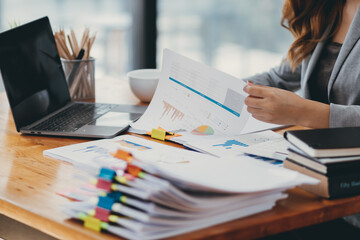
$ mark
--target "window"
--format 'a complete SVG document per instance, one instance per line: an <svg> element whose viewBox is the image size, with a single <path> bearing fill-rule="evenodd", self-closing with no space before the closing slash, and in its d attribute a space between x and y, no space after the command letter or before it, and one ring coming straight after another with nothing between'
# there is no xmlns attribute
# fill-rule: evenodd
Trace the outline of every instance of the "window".
<svg viewBox="0 0 360 240"><path fill-rule="evenodd" d="M67 31L73 27L80 42L82 33L87 26L93 34L96 32L96 39L92 51L92 55L96 60L96 72L97 76L110 75L118 77L123 76L125 72L129 71L129 43L131 24L131 13L130 0L78 0L74 1L70 0L34 0L30 1L22 0L0 0L0 31L8 30L14 24L22 24L39 18L44 16L48 16L54 31L58 30L60 27Z"/></svg>
<svg viewBox="0 0 360 240"><path fill-rule="evenodd" d="M282 58L286 53L292 39L291 34L285 29L280 26L281 13L283 0L249 0L245 1L233 0L184 0L180 1L166 0L158 0L158 55L158 64L161 64L162 49L169 48L182 54L233 75L241 78L265 71L274 66L280 64Z"/></svg>
<svg viewBox="0 0 360 240"><path fill-rule="evenodd" d="M53 29L57 30L61 27L68 31L72 26L80 37L85 27L89 27L91 31L97 33L96 41L92 49L92 55L96 60L96 79L107 74L123 80L126 72L134 68L154 66L152 59L156 47L157 66L161 67L162 49L167 48L238 77L242 78L266 70L280 63L281 59L286 53L292 38L289 32L280 26L281 11L283 0L248 0L244 1L232 0L183 0L179 1L169 0L50 0L0 0L0 31L8 30L14 23L21 24L45 16L49 16ZM157 17L157 44L155 48L156 37L147 39L148 30L156 31L156 26L150 21L152 17ZM0 83L0 92L3 84Z"/></svg>

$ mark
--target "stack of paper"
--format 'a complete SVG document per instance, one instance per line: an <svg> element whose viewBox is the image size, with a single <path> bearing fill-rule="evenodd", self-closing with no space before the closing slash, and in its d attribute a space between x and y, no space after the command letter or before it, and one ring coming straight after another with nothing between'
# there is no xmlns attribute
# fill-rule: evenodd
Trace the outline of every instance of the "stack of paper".
<svg viewBox="0 0 360 240"><path fill-rule="evenodd" d="M246 156L234 158L219 158L191 151L167 146L140 138L131 136L121 136L114 139L96 141L72 145L45 151L44 155L55 157L71 162L79 168L86 171L88 175L97 176L96 184L100 189L95 195L83 197L82 201L70 203L63 210L71 217L83 220L86 227L99 231L103 230L126 238L137 239L152 239L163 238L187 232L261 212L272 208L277 200L286 197L283 191L301 184L317 184L316 180L293 171L280 168ZM130 171L128 162L116 158L111 155L119 149L131 152L134 159L132 163L142 171ZM100 167L106 167L108 173L98 172ZM110 175L111 170L116 170Z"/></svg>
<svg viewBox="0 0 360 240"><path fill-rule="evenodd" d="M197 229L261 212L272 208L277 200L287 196L281 193L283 189L277 189L269 191L247 194L221 194L209 192L193 192L182 190L164 179L158 178L150 175L151 179L144 179L138 178L126 184L122 184L113 182L112 190L107 193L103 193L99 196L80 202L74 202L70 203L64 207L64 212L73 218L77 218L83 220L86 226L95 230L104 230L123 237L133 239L154 239L163 238L187 232Z"/></svg>

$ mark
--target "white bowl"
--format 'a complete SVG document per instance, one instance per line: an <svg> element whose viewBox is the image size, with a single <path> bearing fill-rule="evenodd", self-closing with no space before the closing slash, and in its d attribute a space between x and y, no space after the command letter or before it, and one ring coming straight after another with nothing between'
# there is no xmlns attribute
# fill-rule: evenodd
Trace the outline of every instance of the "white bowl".
<svg viewBox="0 0 360 240"><path fill-rule="evenodd" d="M160 70L156 69L138 69L140 70L135 70L128 73L127 76L129 80L129 84L132 91L137 98L143 102L150 102L155 92L160 76Z"/></svg>

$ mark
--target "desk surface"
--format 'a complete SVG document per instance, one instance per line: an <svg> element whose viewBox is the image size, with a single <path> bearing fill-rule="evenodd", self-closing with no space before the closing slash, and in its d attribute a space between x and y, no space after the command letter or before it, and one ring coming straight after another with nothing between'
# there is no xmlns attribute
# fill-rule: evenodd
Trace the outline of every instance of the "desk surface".
<svg viewBox="0 0 360 240"><path fill-rule="evenodd" d="M61 161L43 157L42 152L47 149L86 141L85 140L49 137L24 136L17 133L13 121L5 94L0 93L0 162L0 213L48 234L56 238L65 239L119 239L111 235L102 234L83 228L80 222L68 219L60 210L61 205L69 200L57 195L57 191L70 187L74 184L72 176L74 172L72 165ZM259 214L179 236L172 239L198 239L212 237L218 239L240 239L257 238L330 220L355 213L360 211L360 196L329 201L317 197L300 189L288 190L289 197L278 202L274 209ZM138 103L137 99L132 95L126 82L105 79L97 90L97 101L128 104L134 104Z"/></svg>

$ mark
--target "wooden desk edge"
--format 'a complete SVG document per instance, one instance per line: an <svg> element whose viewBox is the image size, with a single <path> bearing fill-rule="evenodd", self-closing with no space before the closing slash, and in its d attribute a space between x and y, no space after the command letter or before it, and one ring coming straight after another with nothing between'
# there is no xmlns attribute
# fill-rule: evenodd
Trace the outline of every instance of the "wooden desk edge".
<svg viewBox="0 0 360 240"><path fill-rule="evenodd" d="M0 199L0 206L1 204L0 213L17 221L22 223L56 238L61 239L72 239L76 240L89 239L89 235L83 232L77 231L70 224L66 224L54 221L50 219L31 211L29 211L18 206L14 203L9 202L3 199Z"/></svg>

